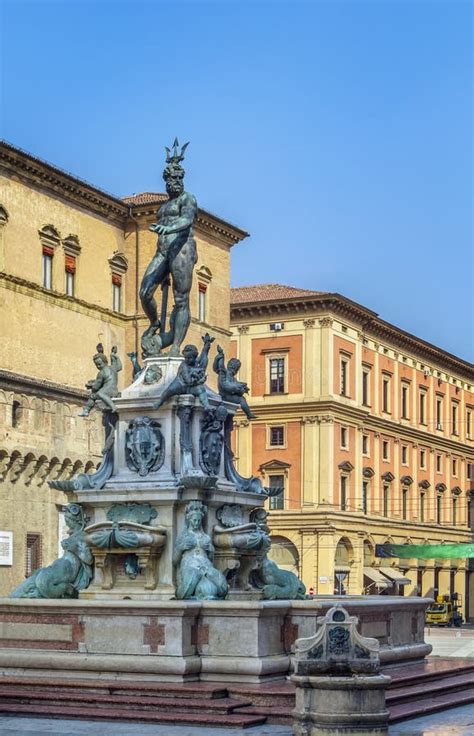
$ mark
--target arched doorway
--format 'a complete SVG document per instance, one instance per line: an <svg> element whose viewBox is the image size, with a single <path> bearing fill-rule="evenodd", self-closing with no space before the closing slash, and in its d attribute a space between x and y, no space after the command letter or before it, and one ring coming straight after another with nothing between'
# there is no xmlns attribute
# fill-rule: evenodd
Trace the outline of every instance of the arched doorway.
<svg viewBox="0 0 474 736"><path fill-rule="evenodd" d="M335 554L335 563L334 590L335 594L341 595L345 595L348 589L351 566L353 558L353 548L349 539L343 536L339 541L336 547Z"/></svg>
<svg viewBox="0 0 474 736"><path fill-rule="evenodd" d="M293 542L284 536L274 535L271 536L272 545L268 557L278 565L281 569L290 571L299 576L300 557L297 549Z"/></svg>

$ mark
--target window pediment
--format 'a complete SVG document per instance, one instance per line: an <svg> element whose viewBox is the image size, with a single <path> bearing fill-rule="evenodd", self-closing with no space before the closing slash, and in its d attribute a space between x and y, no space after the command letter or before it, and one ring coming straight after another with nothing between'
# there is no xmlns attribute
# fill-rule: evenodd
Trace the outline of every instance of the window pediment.
<svg viewBox="0 0 474 736"><path fill-rule="evenodd" d="M272 459L263 464L259 466L259 470L262 474L271 472L280 471L287 473L292 464L290 464L285 462L277 459Z"/></svg>
<svg viewBox="0 0 474 736"><path fill-rule="evenodd" d="M401 477L400 481L402 485L408 486L412 485L413 481L413 478L409 475L405 475Z"/></svg>
<svg viewBox="0 0 474 736"><path fill-rule="evenodd" d="M429 489L431 484L430 483L427 479L424 479L418 483L419 487L425 490Z"/></svg>
<svg viewBox="0 0 474 736"><path fill-rule="evenodd" d="M112 270L113 271L120 274L125 274L128 269L128 260L124 254L119 252L115 252L109 260L109 263Z"/></svg>
<svg viewBox="0 0 474 736"><path fill-rule="evenodd" d="M364 478L368 479L372 478L375 474L375 472L372 468L367 466L368 467L364 467L362 473Z"/></svg>
<svg viewBox="0 0 474 736"><path fill-rule="evenodd" d="M445 484L441 482L436 485L436 491L443 493L445 492L447 488L446 484Z"/></svg>
<svg viewBox="0 0 474 736"><path fill-rule="evenodd" d="M66 254L76 258L80 254L81 248L78 237L72 234L63 240L63 248Z"/></svg>
<svg viewBox="0 0 474 736"><path fill-rule="evenodd" d="M354 468L353 464L349 461L343 461L345 462L341 462L338 466L338 468L344 472L348 473L352 472Z"/></svg>
<svg viewBox="0 0 474 736"><path fill-rule="evenodd" d="M388 471L381 475L383 481L388 482L392 482L395 478L395 476L389 471Z"/></svg>
<svg viewBox="0 0 474 736"><path fill-rule="evenodd" d="M59 233L53 225L45 225L39 232L40 241L44 245L54 248L56 248L60 243L61 238Z"/></svg>

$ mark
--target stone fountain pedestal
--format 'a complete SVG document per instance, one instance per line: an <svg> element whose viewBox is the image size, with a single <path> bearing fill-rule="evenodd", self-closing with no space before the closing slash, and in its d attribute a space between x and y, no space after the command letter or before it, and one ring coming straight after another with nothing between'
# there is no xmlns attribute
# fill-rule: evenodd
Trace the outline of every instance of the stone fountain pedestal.
<svg viewBox="0 0 474 736"><path fill-rule="evenodd" d="M286 677L291 673L294 642L299 637L316 635L319 616L333 606L335 597L304 600L303 588L293 574L281 571L266 559L270 541L264 506L267 495L257 478L241 478L233 466L230 445L230 427L237 405L224 402L207 387L208 413L196 397L189 394L175 396L158 409L153 406L177 374L182 359L161 357L149 359L133 384L114 400L116 414L107 425L116 429L108 434L103 465L94 476L79 476L61 486L88 518L82 534L94 561L90 586L80 591L79 600L0 599L0 672L46 676L141 679L255 682ZM364 634L378 636L383 664L422 659L432 650L423 640L424 612L430 601L420 598L344 596L344 606L359 617ZM202 526L213 546L212 564L226 579L229 588L225 600L177 600L177 566L172 558L177 539L186 527L186 507L192 502L205 505ZM269 575L272 585L262 584L262 567L270 563Z"/></svg>
<svg viewBox="0 0 474 736"><path fill-rule="evenodd" d="M229 580L229 598L256 600L262 597L262 591L252 587L249 580L263 553L236 548L234 541L240 543L232 528L249 525L264 505L266 496L262 487L260 493L239 490L226 474L223 427L211 437L202 432L207 413L198 398L188 394L176 396L157 409L153 406L176 376L183 359L164 357L148 358L140 375L114 402L118 417L115 426L113 472L102 488L78 488L72 500L81 504L89 520L85 532L94 557L94 577L88 588L80 592L80 598L86 600L170 600L175 597L176 575L172 560L176 539L185 526L185 508L190 501L201 501L207 509L205 528L215 547L215 565ZM236 405L221 400L220 396L207 387L210 410L225 407L229 422L237 409ZM138 547L127 546L127 533L137 534L141 540ZM208 452L211 441L215 444L211 459Z"/></svg>

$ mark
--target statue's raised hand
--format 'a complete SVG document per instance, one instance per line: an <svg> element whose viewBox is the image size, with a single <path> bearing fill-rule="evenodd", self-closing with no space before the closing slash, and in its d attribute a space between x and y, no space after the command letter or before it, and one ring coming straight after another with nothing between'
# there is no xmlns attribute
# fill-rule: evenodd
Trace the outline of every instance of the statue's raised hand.
<svg viewBox="0 0 474 736"><path fill-rule="evenodd" d="M206 333L203 337L202 335L202 339L204 343L205 347L209 346L214 342L215 338L209 335L209 333Z"/></svg>

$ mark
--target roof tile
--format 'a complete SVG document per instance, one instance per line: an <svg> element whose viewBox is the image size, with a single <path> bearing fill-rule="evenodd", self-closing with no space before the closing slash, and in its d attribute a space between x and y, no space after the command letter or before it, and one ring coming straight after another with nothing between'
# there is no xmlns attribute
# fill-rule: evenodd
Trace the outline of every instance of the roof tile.
<svg viewBox="0 0 474 736"><path fill-rule="evenodd" d="M292 298L316 296L324 293L324 292L305 289L278 284L259 284L250 286L235 287L231 289L231 305L246 303L273 301L277 301Z"/></svg>
<svg viewBox="0 0 474 736"><path fill-rule="evenodd" d="M135 194L128 196L122 198L126 204L137 205L141 205L157 203L161 203L168 200L168 196L164 193L148 192L143 192L141 193Z"/></svg>

